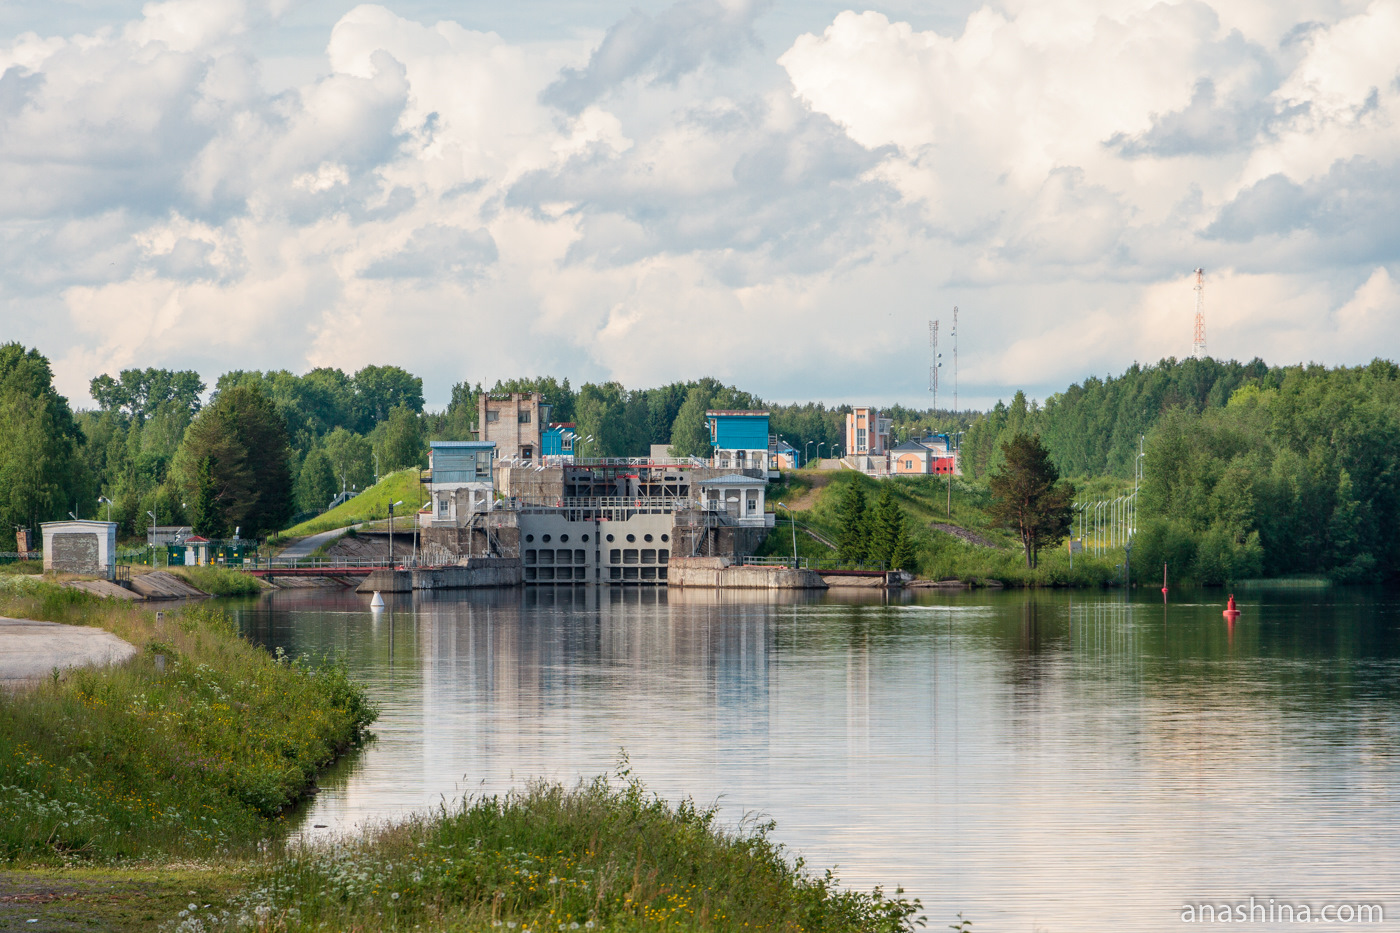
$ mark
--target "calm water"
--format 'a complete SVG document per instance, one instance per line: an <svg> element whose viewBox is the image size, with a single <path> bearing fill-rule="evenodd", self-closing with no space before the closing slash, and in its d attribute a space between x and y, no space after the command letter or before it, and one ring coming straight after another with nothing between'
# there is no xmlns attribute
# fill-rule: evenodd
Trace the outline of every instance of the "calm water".
<svg viewBox="0 0 1400 933"><path fill-rule="evenodd" d="M373 615L355 593L294 590L234 606L250 636L295 653L341 653L383 706L376 742L335 770L307 816L307 831L347 830L468 793L497 792L540 776L567 781L612 771L622 748L649 787L667 796L719 802L730 820L758 812L778 821L778 839L854 887L900 886L923 900L932 930L964 913L980 932L1179 929L1182 904L1203 902L1384 903L1387 929L1400 928L1400 604L1394 592L1333 590L1242 593L1243 618L1230 630L1220 617L1221 593L1174 594L1171 606L1101 594L928 594L903 602L797 598L780 602L734 594L583 588L416 595Z"/></svg>

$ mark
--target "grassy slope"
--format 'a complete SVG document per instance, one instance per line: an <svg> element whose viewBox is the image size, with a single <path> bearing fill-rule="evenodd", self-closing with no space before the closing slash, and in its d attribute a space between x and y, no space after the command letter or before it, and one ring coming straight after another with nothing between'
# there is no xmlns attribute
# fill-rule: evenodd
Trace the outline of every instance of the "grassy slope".
<svg viewBox="0 0 1400 933"><path fill-rule="evenodd" d="M189 583L204 592L214 596L256 595L267 588L258 578L233 568L216 566L176 566L162 569L183 578Z"/></svg>
<svg viewBox="0 0 1400 933"><path fill-rule="evenodd" d="M253 847L278 829L281 812L311 784L318 769L355 740L374 715L360 690L349 683L342 667L315 668L274 657L238 636L227 616L202 604L165 610L165 620L157 624L154 611L24 578L8 577L0 591L0 615L103 627L143 650L134 660L113 668L69 671L19 692L0 694L0 858L62 862L161 855L203 856ZM164 674L153 663L157 652L165 657Z"/></svg>
<svg viewBox="0 0 1400 933"><path fill-rule="evenodd" d="M806 524L831 541L838 541L840 529L839 504L850 483L860 483L865 487L867 502L871 504L887 484L910 521L917 554L917 575L926 579L955 579L970 583L994 581L1009 585L1099 585L1113 577L1115 565L1122 560L1121 550L1110 558L1096 560L1076 555L1072 571L1067 552L1063 547L1041 551L1037 570L1028 570L1016 538L991 524L985 511L990 501L985 485L954 478L952 485L952 519L948 518L948 480L943 477L896 477L880 482L853 471L838 471L828 478L816 476L814 470L784 473L781 482L769 488L768 501L792 503L798 521L797 548L799 556L830 559L835 554L801 531ZM766 555L784 555L793 553L787 511L778 508L777 526L758 553ZM968 529L997 544L996 548L978 547L932 527L936 524L949 524ZM1091 482L1093 488L1118 481Z"/></svg>
<svg viewBox="0 0 1400 933"><path fill-rule="evenodd" d="M337 507L280 533L278 539L297 538L364 522L387 518L389 503L402 500L403 504L396 509L396 518L403 516L409 519L426 498L426 492L419 480L418 469L408 469L386 475L376 485Z"/></svg>

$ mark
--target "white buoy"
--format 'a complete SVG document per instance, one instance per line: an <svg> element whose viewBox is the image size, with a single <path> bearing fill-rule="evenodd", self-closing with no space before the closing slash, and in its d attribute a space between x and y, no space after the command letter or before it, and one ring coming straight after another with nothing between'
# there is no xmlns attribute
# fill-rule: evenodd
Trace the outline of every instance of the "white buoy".
<svg viewBox="0 0 1400 933"><path fill-rule="evenodd" d="M379 591L374 591L372 600L370 604L371 608L384 608L385 603Z"/></svg>

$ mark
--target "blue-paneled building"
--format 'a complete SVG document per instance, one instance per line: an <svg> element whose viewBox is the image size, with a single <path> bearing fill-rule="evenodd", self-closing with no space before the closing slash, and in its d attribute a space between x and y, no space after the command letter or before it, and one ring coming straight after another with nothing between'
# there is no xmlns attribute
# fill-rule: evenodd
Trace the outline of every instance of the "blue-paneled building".
<svg viewBox="0 0 1400 933"><path fill-rule="evenodd" d="M549 457L565 459L572 463L574 455L574 442L577 437L576 423L551 423L541 437L541 452L544 457Z"/></svg>
<svg viewBox="0 0 1400 933"><path fill-rule="evenodd" d="M429 452L431 513L424 524L456 522L458 515L490 509L492 501L493 472L496 444L491 441L432 441Z"/></svg>
<svg viewBox="0 0 1400 933"><path fill-rule="evenodd" d="M712 463L716 468L743 470L768 470L769 456L769 412L757 410L712 410L706 412L714 449Z"/></svg>

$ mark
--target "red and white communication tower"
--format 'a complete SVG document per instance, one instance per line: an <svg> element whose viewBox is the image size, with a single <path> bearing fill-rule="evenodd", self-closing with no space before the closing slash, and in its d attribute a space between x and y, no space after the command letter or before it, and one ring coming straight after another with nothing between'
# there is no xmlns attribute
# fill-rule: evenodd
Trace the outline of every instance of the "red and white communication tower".
<svg viewBox="0 0 1400 933"><path fill-rule="evenodd" d="M1202 268L1197 268L1195 272L1195 282L1196 302L1193 347L1193 356L1197 358L1205 358L1207 350L1206 346L1204 300L1204 273Z"/></svg>

